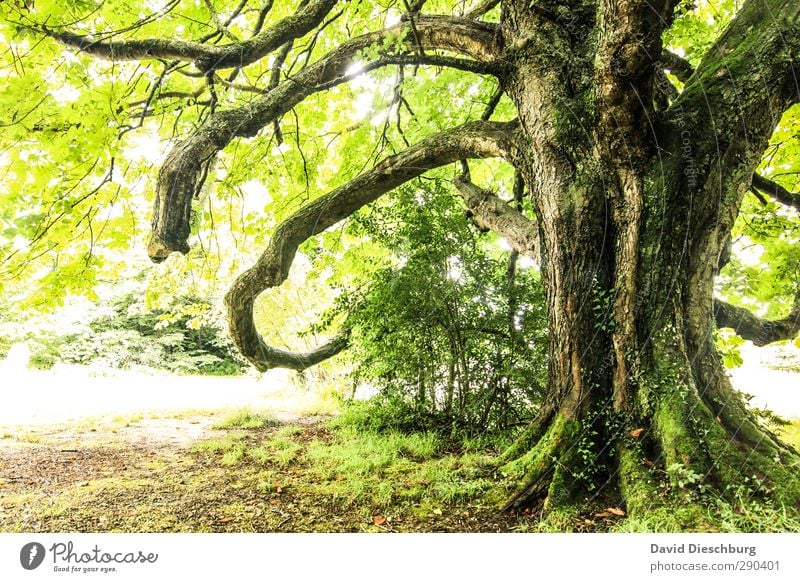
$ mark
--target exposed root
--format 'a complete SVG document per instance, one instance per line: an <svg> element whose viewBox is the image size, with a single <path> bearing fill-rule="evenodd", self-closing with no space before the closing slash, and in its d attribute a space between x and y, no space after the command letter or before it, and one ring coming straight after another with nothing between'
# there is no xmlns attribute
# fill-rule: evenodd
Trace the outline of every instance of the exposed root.
<svg viewBox="0 0 800 582"><path fill-rule="evenodd" d="M617 480L621 496L624 501L629 515L640 515L661 505L661 498L658 494L658 487L652 471L653 463L646 458L639 448L632 443L623 439L618 441L616 449L619 462Z"/></svg>
<svg viewBox="0 0 800 582"><path fill-rule="evenodd" d="M535 446L522 456L504 465L501 471L518 479L520 485L517 490L506 502L500 511L504 512L533 504L537 500L544 499L545 509L551 506L557 501L571 496L562 488L565 486L571 488L575 480L567 467L570 463L570 452L580 430L580 422L568 420L563 416L557 415L548 430Z"/></svg>

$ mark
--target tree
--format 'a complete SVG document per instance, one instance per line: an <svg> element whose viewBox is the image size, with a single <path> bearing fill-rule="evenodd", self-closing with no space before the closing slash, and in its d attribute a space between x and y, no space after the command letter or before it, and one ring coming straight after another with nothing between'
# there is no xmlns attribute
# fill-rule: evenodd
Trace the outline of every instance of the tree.
<svg viewBox="0 0 800 582"><path fill-rule="evenodd" d="M156 13L131 24L125 2L18 0L3 7L7 33L26 37L24 50L60 46L77 55L84 84L97 87L98 62L111 61L119 81L103 84L106 118L37 114L29 107L16 107L7 125L22 136L36 131L113 143L120 130L133 130L151 118L173 118L175 136L158 173L148 254L156 263L189 251L193 228L214 213L201 211L221 162L249 175L273 171L258 166L269 143L300 178L307 202L282 218L256 262L236 279L226 296L231 335L243 355L259 370L280 366L303 370L337 353L347 345L347 329L313 351L298 354L266 345L253 321L254 304L260 293L285 281L298 247L400 186L428 174L442 178L460 161L453 184L476 223L539 261L548 315L548 379L546 396L533 423L501 459L519 484L506 509L543 500L548 508L571 503L597 484L616 483L630 514L646 511L657 499L659 475L667 474L676 493L688 484L732 498L746 491L798 507L797 453L760 426L731 387L714 344L716 326L729 327L760 345L795 337L800 329L800 285L788 315L767 321L740 306L714 299L714 283L730 255L731 237L746 194L752 187L764 201L797 209L798 194L756 173L782 117L800 100L800 7L795 0L744 0L736 11L728 0L706 3L718 12L699 25L691 6L679 0L571 0L564 2L517 0L403 2L303 0L294 6L270 2L169 1ZM394 71L383 117L356 130L348 141L340 108L353 98L346 85L370 75L378 80ZM31 241L57 223L58 212L72 213L81 200L63 196L53 208L33 218ZM531 205L530 213L496 195L512 170ZM11 59L17 68L16 96L38 89L20 70L29 58L18 45ZM317 143L310 158L303 150L326 132L348 149L346 160ZM358 173L357 154L370 157L403 141L405 146ZM586 446L593 450L590 463L604 463L604 471L586 471ZM337 185L319 197L308 193L336 177ZM680 38L688 60L664 47ZM109 145L115 160L122 146ZM36 176L43 187L54 178Z"/></svg>

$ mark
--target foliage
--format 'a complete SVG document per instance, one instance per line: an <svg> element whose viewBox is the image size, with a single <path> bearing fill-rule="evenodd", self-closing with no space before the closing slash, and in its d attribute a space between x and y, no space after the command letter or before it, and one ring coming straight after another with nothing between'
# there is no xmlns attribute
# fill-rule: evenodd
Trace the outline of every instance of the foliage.
<svg viewBox="0 0 800 582"><path fill-rule="evenodd" d="M24 25L29 21L107 32L110 38L220 39L214 16L233 14L235 2L165 3L162 9L128 0L109 2L69 2L3 3L0 15L0 112L0 287L19 313L57 308L73 294L98 301L98 288L109 279L124 278L146 266L153 273L146 293L155 301L168 303L177 277L189 273L196 287L185 294L203 296L209 287L226 286L258 253L280 222L303 205L360 173L373 163L436 130L481 117L497 85L490 77L434 67L380 69L357 76L352 82L309 97L256 139L240 138L219 154L193 210L193 250L185 257L172 256L162 267L148 266L143 254L153 195L155 172L169 147L195 130L217 108L231 108L251 100L258 81L270 76L269 58L247 65L234 85L212 84L185 66L169 70L162 61L110 62L71 50ZM495 265L468 261L487 250L453 250L466 233L456 202L439 195L426 226L418 220L406 234L430 238L430 244L402 243L399 231L382 237L377 222L368 228L370 212L360 214L360 224L320 236L302 249L314 258L322 250L330 260L314 263L318 284L299 305L288 295L276 294L286 313L264 308L257 315L265 336L275 336L288 320L300 331L320 309L308 297L332 298L323 288L329 280L367 298L354 338L362 356L378 355L378 322L365 323L372 316L396 323L418 321L425 310L447 310L459 298L457 313L431 331L413 327L386 352L409 355L398 380L389 381L374 358L363 366L364 377L397 385L400 393L407 392L414 369L440 385L453 333L478 320L494 325L504 309L502 263L496 251L488 253ZM758 263L734 257L724 273L721 297L735 304L765 306L766 315L784 315L797 282L797 217L772 203L765 205L748 196L736 232L739 254L754 246L760 253ZM532 386L541 379L540 360L523 351L507 358L509 343L478 336L463 339L465 354L478 357L472 370L458 370L476 395L502 377L508 393L525 392L525 375ZM288 47L286 75L358 34L397 20L403 8L391 2L365 0L349 4L313 40ZM734 0L680 2L677 20L664 36L665 44L695 64L739 8ZM785 114L760 171L791 189L797 187L798 107ZM375 210L376 215L395 212L394 219L413 219L416 191L445 190L426 178ZM378 303L396 289L410 299L413 283L439 291L414 313ZM478 181L506 194L510 177L502 165L483 163L472 170ZM249 8L234 16L226 29L237 38L249 37L259 13ZM269 26L292 13L297 2L273 3L263 25ZM462 261L466 280L441 283L449 256ZM541 333L541 323L520 322L520 346ZM516 115L509 99L502 98L492 119L511 119ZM462 3L438 1L425 8L444 13L467 9ZM515 285L520 296L537 286L528 272ZM486 314L469 301L476 296L497 299ZM416 364L425 344L431 345L436 356L430 364ZM449 239L448 256L434 245ZM424 265L424 250L440 252ZM542 295L535 290L527 301L536 304ZM392 269L380 263L395 253ZM497 21L499 6L485 18ZM405 42L393 36L384 45ZM377 288L367 293L372 276ZM482 364L494 360L491 372ZM51 361L55 350L41 357ZM409 261L399 269L398 258Z"/></svg>
<svg viewBox="0 0 800 582"><path fill-rule="evenodd" d="M208 125L213 113L252 103L274 81L281 81L357 35L398 20L400 4L375 0L346 3L311 35L285 45L285 60L267 57L218 76L162 59L112 63L70 50L28 25L37 22L110 38L213 39L212 44L251 37L260 14L252 6L219 25L238 2L170 2L157 14L142 14L143 8L132 1L68 2L38 1L0 5L0 176L0 293L13 299L16 318L24 319L34 310L49 312L78 295L98 302L104 281L127 277L144 257L130 251L144 246L157 167L170 147ZM256 305L256 319L265 336L279 336L289 320L309 344L344 321L350 330L353 382L377 389L380 395L352 416L377 439L403 440L401 431L430 430L434 440L453 435L508 434L531 418L542 395L546 333L543 292L537 271L504 252L496 236L475 234L448 182L455 170L448 167L415 180L339 227L315 237L300 248L308 263L306 295L290 295L286 288ZM498 83L490 76L428 66L395 66L353 75L353 81L310 96L256 134L236 139L208 161L208 174L191 205L192 251L152 268L143 301L128 299L78 332L54 338L35 335L34 364L44 367L62 361L119 367L156 366L179 372L234 373L243 370L208 303L193 298L205 294L175 283L189 273L200 289L226 285L255 257L285 218L383 159L435 132L483 116ZM798 290L800 253L797 214L771 201L747 195L734 230L734 256L721 276L718 295L736 305L754 308L764 317L784 317ZM664 36L665 45L696 66L739 7L735 0L681 1L677 21ZM796 191L799 106L785 113L759 172ZM278 438L251 453L242 442L222 443L224 465L235 465L253 459L288 466L301 455L296 442ZM510 170L505 164L471 162L474 180L509 199ZM381 470L402 463L379 446L365 443L346 457L319 453L322 468L360 455ZM600 337L615 332L613 291L598 289L592 305ZM587 429L574 451L586 470L576 475L590 484L598 437ZM352 72L387 48L410 50L407 38L392 36L361 52L351 66ZM724 331L717 336L726 366L741 365L740 339ZM269 3L263 24L269 27L294 11L298 2ZM678 462L666 468L679 487L695 485L698 473ZM228 422L231 428L257 428L264 420L246 413ZM436 0L425 7L451 14L467 7L463 2ZM493 119L510 119L516 115L506 97L493 112ZM371 484L389 499L395 494L382 484ZM12 341L2 336L0 351Z"/></svg>
<svg viewBox="0 0 800 582"><path fill-rule="evenodd" d="M352 330L352 357L356 363L355 379L381 391L380 403L388 410L375 419L375 424L415 430L425 426L471 432L504 429L521 424L530 417L540 398L544 373L545 321L542 291L536 271L522 268L498 250L498 240L476 236L463 217L463 212L440 182L431 182L426 189L404 188L386 204L357 216L349 231L393 251L387 267L375 269L362 290L340 294L337 309L348 312L347 324Z"/></svg>
<svg viewBox="0 0 800 582"><path fill-rule="evenodd" d="M137 296L127 295L114 301L108 314L97 316L76 330L66 333L40 326L32 329L27 325L27 332L15 340L28 342L31 352L30 366L46 370L57 363L93 365L102 368L130 369L142 367L180 373L198 373L214 375L241 374L244 370L244 364L229 339L213 306L205 300L175 296L173 305L168 309L145 310Z"/></svg>

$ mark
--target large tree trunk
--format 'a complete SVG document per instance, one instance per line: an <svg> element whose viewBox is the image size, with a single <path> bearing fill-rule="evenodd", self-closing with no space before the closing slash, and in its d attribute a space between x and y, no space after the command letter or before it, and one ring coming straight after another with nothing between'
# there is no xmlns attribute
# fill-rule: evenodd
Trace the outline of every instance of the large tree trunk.
<svg viewBox="0 0 800 582"><path fill-rule="evenodd" d="M731 386L713 344L712 291L720 257L753 169L782 109L792 99L779 94L768 97L775 109L762 111L764 95L757 93L726 119L714 119L718 134L709 134L706 117L683 104L661 115L647 98L657 87L655 55L661 55L659 27L651 4L608 1L595 14L574 1L569 21L524 2L512 3L503 21L505 45L515 47L518 66L504 87L517 106L526 145L515 164L526 179L537 216L542 272L549 312L548 393L533 426L502 456L503 470L519 482L505 509L542 502L549 508L578 501L597 491L618 491L630 514L649 509L667 490L694 500L704 492L732 498L768 495L796 507L800 504L799 455L757 424ZM704 92L723 97L729 86L705 79ZM748 116L745 136L736 136L736 120ZM692 88L690 84L681 98L688 103ZM604 27L604 19L616 20L612 28ZM674 3L662 2L666 15ZM635 32L653 29L649 38ZM721 143L719 131L731 130ZM744 72L736 82L748 85Z"/></svg>

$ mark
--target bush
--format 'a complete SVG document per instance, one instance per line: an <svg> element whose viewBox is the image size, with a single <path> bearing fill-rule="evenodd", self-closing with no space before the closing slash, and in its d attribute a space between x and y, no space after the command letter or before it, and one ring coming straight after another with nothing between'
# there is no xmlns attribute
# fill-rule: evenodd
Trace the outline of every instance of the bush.
<svg viewBox="0 0 800 582"><path fill-rule="evenodd" d="M347 324L352 329L350 355L355 363L355 382L371 385L381 392L368 422L381 428L449 430L469 434L506 429L525 423L533 414L543 392L543 380L546 375L546 325L543 290L536 270L518 268L518 257L500 253L491 239L477 238L463 218L463 211L444 190L421 191L413 189L400 193L401 202L359 217L355 227L363 235L391 250L393 256L388 267L375 270L365 291L343 293L338 300L338 310L348 314Z"/></svg>
<svg viewBox="0 0 800 582"><path fill-rule="evenodd" d="M81 331L60 335L37 330L20 339L27 341L31 349L30 367L41 369L49 369L58 362L100 366L112 369L133 369L142 367L184 374L191 373L210 375L240 375L246 368L246 364L236 350L211 303L193 298L177 297L169 309L144 310L138 305L138 296L128 295L112 303L111 313L91 320Z"/></svg>

